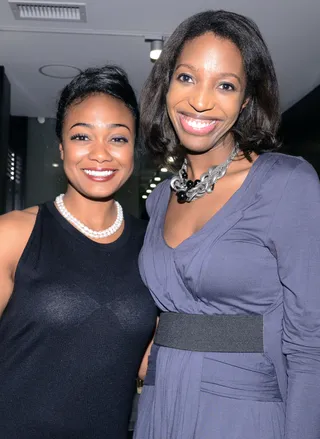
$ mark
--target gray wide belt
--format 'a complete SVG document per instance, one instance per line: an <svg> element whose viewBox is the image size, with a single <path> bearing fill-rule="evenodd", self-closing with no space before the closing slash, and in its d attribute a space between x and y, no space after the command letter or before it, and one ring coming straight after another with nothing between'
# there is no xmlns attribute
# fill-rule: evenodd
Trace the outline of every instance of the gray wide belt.
<svg viewBox="0 0 320 439"><path fill-rule="evenodd" d="M263 353L263 315L201 315L164 312L160 316L158 327L155 336L154 343L161 346L183 350L205 352L248 353Z"/></svg>

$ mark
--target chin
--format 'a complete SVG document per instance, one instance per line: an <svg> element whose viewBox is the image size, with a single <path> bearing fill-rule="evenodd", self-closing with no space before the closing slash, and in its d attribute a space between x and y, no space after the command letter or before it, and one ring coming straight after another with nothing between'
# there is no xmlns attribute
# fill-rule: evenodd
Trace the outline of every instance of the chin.
<svg viewBox="0 0 320 439"><path fill-rule="evenodd" d="M87 192L89 193L85 193L85 195L88 199L96 201L106 201L114 198L115 193L105 192L107 193L97 193Z"/></svg>
<svg viewBox="0 0 320 439"><path fill-rule="evenodd" d="M197 140L197 141L190 142L192 141L181 142L186 150L190 152L191 153L197 154L201 154L205 153L209 151L213 148L214 144L214 142L209 142L208 140L204 141L201 141Z"/></svg>
<svg viewBox="0 0 320 439"><path fill-rule="evenodd" d="M210 151L214 148L218 146L223 144L224 138L225 137L217 136L209 138L204 136L183 136L179 137L181 143L184 147L186 149L191 153L198 154L202 154Z"/></svg>
<svg viewBox="0 0 320 439"><path fill-rule="evenodd" d="M103 188L96 190L95 190L91 188L83 187L80 187L76 188L77 192L89 200L100 201L108 200L113 198L116 192L117 191L110 188L107 190L100 190Z"/></svg>
<svg viewBox="0 0 320 439"><path fill-rule="evenodd" d="M95 183L87 185L87 184L79 186L80 192L84 194L88 198L95 200L101 200L113 198L115 194L120 188L122 186L119 182L113 181L105 183Z"/></svg>

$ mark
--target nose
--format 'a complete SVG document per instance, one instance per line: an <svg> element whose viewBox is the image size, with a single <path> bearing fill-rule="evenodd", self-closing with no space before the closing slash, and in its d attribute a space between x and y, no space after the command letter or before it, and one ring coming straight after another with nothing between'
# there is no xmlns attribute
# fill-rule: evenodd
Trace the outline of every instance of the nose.
<svg viewBox="0 0 320 439"><path fill-rule="evenodd" d="M107 146L103 140L97 140L92 146L89 153L88 158L99 163L107 162L111 162L113 161L113 157L109 150L108 145Z"/></svg>
<svg viewBox="0 0 320 439"><path fill-rule="evenodd" d="M200 113L211 110L215 107L215 100L214 91L205 86L197 86L199 87L194 87L192 91L192 95L189 98L189 103L190 105L195 111Z"/></svg>

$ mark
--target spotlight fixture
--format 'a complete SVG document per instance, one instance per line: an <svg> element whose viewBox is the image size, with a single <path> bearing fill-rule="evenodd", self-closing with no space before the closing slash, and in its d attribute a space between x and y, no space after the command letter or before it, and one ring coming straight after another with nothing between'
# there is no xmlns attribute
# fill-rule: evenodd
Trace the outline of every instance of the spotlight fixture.
<svg viewBox="0 0 320 439"><path fill-rule="evenodd" d="M59 164L57 163L52 163L52 167L57 168L59 167Z"/></svg>
<svg viewBox="0 0 320 439"><path fill-rule="evenodd" d="M142 195L142 199L147 199L148 198L147 195Z"/></svg>
<svg viewBox="0 0 320 439"><path fill-rule="evenodd" d="M161 181L161 177L156 176L155 178L154 176L154 180L158 182L160 182Z"/></svg>
<svg viewBox="0 0 320 439"><path fill-rule="evenodd" d="M155 188L156 186L156 184L152 183L150 185L151 188Z"/></svg>
<svg viewBox="0 0 320 439"><path fill-rule="evenodd" d="M165 173L169 172L168 171L168 169L164 167L160 169L160 172Z"/></svg>
<svg viewBox="0 0 320 439"><path fill-rule="evenodd" d="M152 189L147 189L146 192L147 193L149 194L152 193Z"/></svg>
<svg viewBox="0 0 320 439"><path fill-rule="evenodd" d="M157 37L159 38L155 38L151 39L152 38L145 39L146 42L150 42L151 46L150 51L150 59L154 61L158 59L160 57L163 47L163 38L161 37Z"/></svg>

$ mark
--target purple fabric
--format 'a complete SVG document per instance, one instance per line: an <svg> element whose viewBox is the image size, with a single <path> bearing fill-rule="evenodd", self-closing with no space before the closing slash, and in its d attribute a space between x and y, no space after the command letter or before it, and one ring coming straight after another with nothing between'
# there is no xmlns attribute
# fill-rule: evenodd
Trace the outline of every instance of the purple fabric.
<svg viewBox="0 0 320 439"><path fill-rule="evenodd" d="M320 439L320 187L318 177L311 165L302 159L275 153L265 153L256 160L242 186L218 213L201 229L173 250L163 239L163 227L170 194L170 182L165 180L148 198L147 205L150 221L140 259L140 273L161 311L200 314L262 314L264 318L264 354L207 353L183 351L156 346L152 349L146 382L140 400L135 439Z"/></svg>

